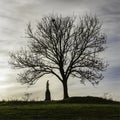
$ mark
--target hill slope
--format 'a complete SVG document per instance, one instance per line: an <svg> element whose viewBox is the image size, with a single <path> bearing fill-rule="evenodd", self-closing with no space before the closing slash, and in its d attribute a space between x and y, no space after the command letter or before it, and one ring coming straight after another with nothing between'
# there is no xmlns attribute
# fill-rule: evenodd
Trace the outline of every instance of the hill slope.
<svg viewBox="0 0 120 120"><path fill-rule="evenodd" d="M88 97L71 97L67 99L60 101L58 102L63 103L79 103L92 104L107 104L120 103L120 102L115 101L102 98L98 97L86 96Z"/></svg>

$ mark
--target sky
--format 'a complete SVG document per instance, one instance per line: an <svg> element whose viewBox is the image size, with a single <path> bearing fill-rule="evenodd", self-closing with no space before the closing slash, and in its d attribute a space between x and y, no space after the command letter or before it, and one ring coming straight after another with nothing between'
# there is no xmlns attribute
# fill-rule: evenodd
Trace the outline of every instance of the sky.
<svg viewBox="0 0 120 120"><path fill-rule="evenodd" d="M17 75L20 71L12 69L8 61L10 60L9 53L13 51L19 50L21 47L25 47L27 43L27 39L25 33L28 23L31 22L33 26L45 16L51 14L73 15L78 15L82 16L86 14L97 15L100 20L103 24L102 28L102 32L107 35L107 48L101 57L103 57L109 64L107 71L103 73L104 78L99 85L94 87L89 83L85 85L80 84L80 80L71 78L68 83L69 89L69 96L90 96L107 97L108 99L119 100L120 102L120 93L119 95L120 89L120 51L119 53L120 45L120 0L0 0L0 100L20 99L24 99L25 93L31 93L30 99L40 100L44 100L46 82L49 77L50 83L50 87L52 99L62 99L63 96L62 85L56 78L48 76L41 78L36 84L31 86L25 85L21 85L17 80Z"/></svg>

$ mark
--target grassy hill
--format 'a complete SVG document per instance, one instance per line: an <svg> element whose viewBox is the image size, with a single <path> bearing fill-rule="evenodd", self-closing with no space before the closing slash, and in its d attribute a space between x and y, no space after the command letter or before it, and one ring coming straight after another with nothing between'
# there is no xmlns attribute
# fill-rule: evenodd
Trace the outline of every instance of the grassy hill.
<svg viewBox="0 0 120 120"><path fill-rule="evenodd" d="M108 99L106 99L98 97L86 96L88 97L71 97L67 99L60 101L58 102L63 103L78 103L91 104L111 104L120 103L120 102L115 101Z"/></svg>
<svg viewBox="0 0 120 120"><path fill-rule="evenodd" d="M93 97L74 97L61 101L43 102L37 102L33 101L29 102L23 101L16 101L0 102L0 120L41 120L119 120L120 118L120 104L117 102L115 102L107 100L101 98Z"/></svg>

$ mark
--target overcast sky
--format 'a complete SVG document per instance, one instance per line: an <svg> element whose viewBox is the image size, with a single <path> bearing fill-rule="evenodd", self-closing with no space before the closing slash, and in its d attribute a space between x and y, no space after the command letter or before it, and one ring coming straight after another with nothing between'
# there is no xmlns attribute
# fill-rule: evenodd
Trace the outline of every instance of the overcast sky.
<svg viewBox="0 0 120 120"><path fill-rule="evenodd" d="M33 94L30 98L40 99L44 99L46 79L48 81L48 77L41 78L36 84L30 87L26 85L22 85L16 81L17 74L15 69L14 71L8 63L9 57L9 52L17 50L21 47L25 45L27 41L25 37L25 29L30 21L33 25L43 17L52 13L53 14L74 15L72 14L79 15L90 14L94 15L96 14L103 23L103 32L107 34L107 48L103 56L106 61L110 64L106 72L104 72L104 78L98 86L94 87L88 83L86 86L80 84L80 81L77 79L70 79L69 83L69 95L72 96L87 96L85 95L99 96L103 97L105 93L109 93L109 97L111 97L116 100L120 100L120 94L119 96L120 88L120 0L0 0L0 99L17 99L24 95L24 93L28 92ZM56 78L52 78L50 81L50 89L52 93L52 99L62 99L62 86L60 82Z"/></svg>

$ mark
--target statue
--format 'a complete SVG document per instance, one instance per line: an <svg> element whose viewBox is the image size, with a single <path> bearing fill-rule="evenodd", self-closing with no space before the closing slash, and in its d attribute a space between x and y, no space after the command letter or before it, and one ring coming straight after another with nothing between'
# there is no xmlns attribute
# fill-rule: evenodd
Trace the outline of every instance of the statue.
<svg viewBox="0 0 120 120"><path fill-rule="evenodd" d="M50 101L51 100L51 96L49 88L49 79L46 84L46 90L45 97L45 101Z"/></svg>

